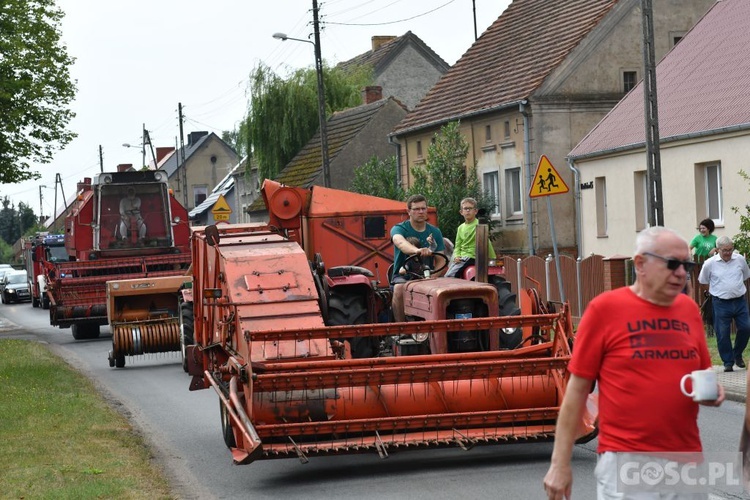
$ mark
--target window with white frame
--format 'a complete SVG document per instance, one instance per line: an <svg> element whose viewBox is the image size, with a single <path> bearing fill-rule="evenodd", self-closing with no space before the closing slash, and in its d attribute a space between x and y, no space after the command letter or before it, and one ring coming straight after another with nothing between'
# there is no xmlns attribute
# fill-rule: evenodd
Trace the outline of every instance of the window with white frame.
<svg viewBox="0 0 750 500"><path fill-rule="evenodd" d="M608 233L607 220L607 205L606 182L606 177L596 177L595 182L596 210L597 222L597 237L607 237Z"/></svg>
<svg viewBox="0 0 750 500"><path fill-rule="evenodd" d="M519 166L515 168L510 168L505 170L506 209L509 217L517 216L522 214L522 193L521 170Z"/></svg>
<svg viewBox="0 0 750 500"><path fill-rule="evenodd" d="M636 231L640 231L648 227L648 200L647 177L647 171L634 171L634 183L635 227Z"/></svg>
<svg viewBox="0 0 750 500"><path fill-rule="evenodd" d="M722 190L721 167L719 163L715 163L705 165L705 180L706 206L708 217L716 222L723 223L722 196Z"/></svg>
<svg viewBox="0 0 750 500"><path fill-rule="evenodd" d="M492 216L500 216L501 214L499 203L500 203L499 192L499 178L498 171L492 171L483 173L483 187L485 195L493 200L494 204L492 211Z"/></svg>

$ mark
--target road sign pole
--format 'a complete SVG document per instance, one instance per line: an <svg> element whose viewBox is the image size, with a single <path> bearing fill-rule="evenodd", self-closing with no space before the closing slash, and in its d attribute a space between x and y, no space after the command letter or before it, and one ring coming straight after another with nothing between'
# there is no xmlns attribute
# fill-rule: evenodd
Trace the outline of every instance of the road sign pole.
<svg viewBox="0 0 750 500"><path fill-rule="evenodd" d="M552 206L551 205L551 197L547 195L547 205L550 224L553 248L558 286L560 297L560 301L564 303L566 300L563 286L559 255L556 237Z"/></svg>

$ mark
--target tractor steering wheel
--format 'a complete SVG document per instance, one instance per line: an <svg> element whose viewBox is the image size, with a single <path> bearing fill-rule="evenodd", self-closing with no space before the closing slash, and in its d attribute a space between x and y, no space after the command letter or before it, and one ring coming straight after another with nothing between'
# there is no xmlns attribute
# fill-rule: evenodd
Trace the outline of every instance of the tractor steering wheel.
<svg viewBox="0 0 750 500"><path fill-rule="evenodd" d="M446 267L447 267L449 262L447 256L442 253L434 252L431 257L440 256L443 260L443 265L436 269L431 269L431 273L437 273L441 271ZM402 267L407 268L407 264L414 261L421 263L421 256L418 254L413 254L406 259L402 265ZM407 270L406 273L407 274L420 279L424 278L424 266L421 274L417 272Z"/></svg>

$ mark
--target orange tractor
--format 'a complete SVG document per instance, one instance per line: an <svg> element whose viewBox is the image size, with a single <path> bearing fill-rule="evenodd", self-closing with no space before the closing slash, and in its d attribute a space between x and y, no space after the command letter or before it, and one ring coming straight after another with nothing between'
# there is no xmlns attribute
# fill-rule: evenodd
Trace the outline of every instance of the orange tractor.
<svg viewBox="0 0 750 500"><path fill-rule="evenodd" d="M492 284L455 278L426 278L407 282L405 294L406 323L392 323L389 313L391 293L385 274L393 256L388 229L406 217L404 203L320 187L304 190L266 181L262 190L269 212L269 224L225 225L194 229L191 240L194 303L184 302L181 317L182 332L196 343L184 349L193 390L213 387L219 396L222 434L236 464L246 464L258 459L297 457L304 463L309 456L374 451L384 458L397 449L457 446L467 450L475 445L551 439L566 386L573 336L570 310L562 304L559 312L547 311L531 292L522 292L520 312L505 280L495 275ZM593 394L577 433L581 442L596 436L597 402Z"/></svg>

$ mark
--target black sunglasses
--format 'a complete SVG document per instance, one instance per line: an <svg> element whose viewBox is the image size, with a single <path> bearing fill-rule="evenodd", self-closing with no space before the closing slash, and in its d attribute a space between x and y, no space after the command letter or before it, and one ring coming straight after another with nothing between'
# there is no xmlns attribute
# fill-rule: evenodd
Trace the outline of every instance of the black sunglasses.
<svg viewBox="0 0 750 500"><path fill-rule="evenodd" d="M670 271L675 271L681 266L683 266L686 272L690 273L696 264L696 263L692 261L683 261L676 259L672 258L668 258L649 252L645 252L642 254L660 259L666 263L667 267Z"/></svg>

